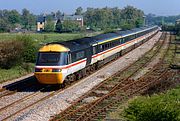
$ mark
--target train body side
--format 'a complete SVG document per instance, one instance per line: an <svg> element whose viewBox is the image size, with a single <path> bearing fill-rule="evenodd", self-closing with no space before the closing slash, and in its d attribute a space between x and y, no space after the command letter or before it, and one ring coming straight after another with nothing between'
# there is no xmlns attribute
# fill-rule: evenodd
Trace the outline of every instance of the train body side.
<svg viewBox="0 0 180 121"><path fill-rule="evenodd" d="M91 65L95 64L99 62L102 62L108 58L118 53L121 54L122 51L142 41L156 33L158 30L157 26L143 31L141 32L132 33L124 35L118 36L115 38L106 39L103 41L99 42L95 42L92 44L88 46L83 47L83 49L80 49L76 48L73 52L69 46L69 48L64 45L51 43L41 48L39 52L43 52L54 53L52 52L66 53L67 55L67 62L63 65L50 65L52 66L46 65L40 65L36 64L35 75L40 83L47 84L62 84L67 77L68 76L73 74ZM132 36L132 38L131 39L127 41L126 39ZM59 70L56 72L52 71L54 70ZM72 45L73 47L73 41L72 43L71 47ZM54 45L56 45L56 49L55 47ZM89 41L91 40L86 40Z"/></svg>

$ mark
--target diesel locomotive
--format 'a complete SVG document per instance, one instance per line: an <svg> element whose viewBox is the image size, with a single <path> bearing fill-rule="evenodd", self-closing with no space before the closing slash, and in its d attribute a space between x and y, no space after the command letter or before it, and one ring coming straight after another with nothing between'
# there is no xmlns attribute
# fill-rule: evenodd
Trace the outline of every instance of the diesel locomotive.
<svg viewBox="0 0 180 121"><path fill-rule="evenodd" d="M63 84L67 82L71 82L80 79L85 76L90 74L93 71L99 68L103 65L117 58L127 52L143 43L159 31L159 26L151 26L149 27L143 27L125 31L117 31L109 33L97 35L98 36L88 37L68 41L60 42L55 42L49 43L39 49L38 56L35 68L35 73L34 71L35 76L40 83L47 84Z"/></svg>

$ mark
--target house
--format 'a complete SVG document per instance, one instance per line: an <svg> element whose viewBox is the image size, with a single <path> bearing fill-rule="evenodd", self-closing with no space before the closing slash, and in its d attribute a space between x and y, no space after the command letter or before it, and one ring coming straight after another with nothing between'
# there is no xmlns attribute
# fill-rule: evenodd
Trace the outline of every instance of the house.
<svg viewBox="0 0 180 121"><path fill-rule="evenodd" d="M46 17L44 16L40 16L39 18L38 16L37 23L37 32L42 32L44 30L46 21Z"/></svg>
<svg viewBox="0 0 180 121"><path fill-rule="evenodd" d="M62 16L58 18L55 16L53 16L54 27L56 24L58 19L60 19L62 23L67 20L71 21L75 21L79 23L80 27L83 27L84 25L83 16L79 15L62 15ZM46 16L45 15L43 16L39 16L37 20L37 26L36 29L37 27L37 32L42 32L44 30L46 22Z"/></svg>

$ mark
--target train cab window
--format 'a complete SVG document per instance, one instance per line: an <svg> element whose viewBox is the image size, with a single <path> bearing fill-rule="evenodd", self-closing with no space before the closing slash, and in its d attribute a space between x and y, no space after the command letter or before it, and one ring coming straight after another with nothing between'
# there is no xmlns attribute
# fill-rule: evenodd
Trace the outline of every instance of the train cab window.
<svg viewBox="0 0 180 121"><path fill-rule="evenodd" d="M67 59L68 58L67 54L68 56L67 52L61 52L63 53L57 52L41 52L38 54L37 65L46 66L55 66L66 65L67 63Z"/></svg>
<svg viewBox="0 0 180 121"><path fill-rule="evenodd" d="M68 64L72 63L72 59L71 54L70 52L68 55Z"/></svg>

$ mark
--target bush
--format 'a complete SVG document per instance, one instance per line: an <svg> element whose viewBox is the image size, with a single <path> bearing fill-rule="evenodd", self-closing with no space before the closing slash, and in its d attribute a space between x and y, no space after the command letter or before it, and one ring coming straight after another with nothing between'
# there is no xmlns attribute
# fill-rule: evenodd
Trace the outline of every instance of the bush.
<svg viewBox="0 0 180 121"><path fill-rule="evenodd" d="M23 42L21 41L1 41L0 44L0 67L3 68L7 69L11 68L11 67L16 65L22 62L22 58L23 50L24 46L23 48Z"/></svg>
<svg viewBox="0 0 180 121"><path fill-rule="evenodd" d="M36 54L38 50L39 46L39 44L37 42L33 41L32 37L31 37L28 35L25 35L21 36L17 36L16 40L19 41L23 42L23 47L24 45L22 57L23 58L23 62L29 62L34 63L36 60Z"/></svg>
<svg viewBox="0 0 180 121"><path fill-rule="evenodd" d="M180 119L180 105L179 101L180 97L179 92L180 89L179 89L168 92L167 94L155 95L151 97L140 97L134 100L129 104L128 108L126 108L124 112L124 116L130 121L179 121Z"/></svg>

